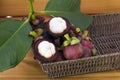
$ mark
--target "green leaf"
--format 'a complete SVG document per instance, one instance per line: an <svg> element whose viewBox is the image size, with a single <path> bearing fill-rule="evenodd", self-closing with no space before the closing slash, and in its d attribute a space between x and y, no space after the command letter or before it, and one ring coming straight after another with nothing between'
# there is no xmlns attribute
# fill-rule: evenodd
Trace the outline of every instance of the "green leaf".
<svg viewBox="0 0 120 80"><path fill-rule="evenodd" d="M1 21L0 22L0 71L4 71L5 70L13 67L17 65L25 56L30 47L32 42L32 38L28 36L29 33L31 29L31 26L27 23L29 22L20 21L9 19L5 19Z"/></svg>
<svg viewBox="0 0 120 80"><path fill-rule="evenodd" d="M44 13L49 14L55 16L60 16L65 17L70 20L71 23L78 27L80 27L81 30L83 30L87 28L91 23L93 19L92 16L89 16L81 13L80 10L80 0L49 0L49 1L46 6Z"/></svg>
<svg viewBox="0 0 120 80"><path fill-rule="evenodd" d="M49 1L46 6L45 10L56 11L63 11L70 12L68 11L73 12L79 12L80 10L80 0L49 0Z"/></svg>

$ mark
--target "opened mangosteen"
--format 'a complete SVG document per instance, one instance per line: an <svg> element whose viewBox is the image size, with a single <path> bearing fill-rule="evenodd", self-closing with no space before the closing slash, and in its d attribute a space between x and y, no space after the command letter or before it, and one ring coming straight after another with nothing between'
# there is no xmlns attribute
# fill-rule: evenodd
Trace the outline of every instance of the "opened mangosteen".
<svg viewBox="0 0 120 80"><path fill-rule="evenodd" d="M70 29L71 25L69 21L65 18L61 17L53 17L55 18L51 18L47 23L46 28L51 35L54 36L61 36L68 32Z"/></svg>
<svg viewBox="0 0 120 80"><path fill-rule="evenodd" d="M56 61L58 51L56 49L55 45L52 43L46 40L38 39L40 40L37 40L34 44L33 42L33 47L35 58L36 58L42 62L40 63L52 62Z"/></svg>

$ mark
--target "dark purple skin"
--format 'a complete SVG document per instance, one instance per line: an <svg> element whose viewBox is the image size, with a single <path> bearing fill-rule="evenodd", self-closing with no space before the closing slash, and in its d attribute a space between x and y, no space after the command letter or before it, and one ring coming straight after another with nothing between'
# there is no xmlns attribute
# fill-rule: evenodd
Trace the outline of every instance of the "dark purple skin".
<svg viewBox="0 0 120 80"><path fill-rule="evenodd" d="M32 47L34 52L34 57L40 61L42 63L55 62L57 57L57 50L55 54L56 55L54 55L50 58L46 58L40 55L40 53L38 51L38 46L41 41L42 41L44 40L41 39L37 40L37 41L33 43Z"/></svg>
<svg viewBox="0 0 120 80"><path fill-rule="evenodd" d="M46 29L44 29L43 36L44 39L53 43L54 43L54 37L50 35Z"/></svg>
<svg viewBox="0 0 120 80"><path fill-rule="evenodd" d="M56 62L65 60L65 57L64 57L62 52L59 51L57 55Z"/></svg>
<svg viewBox="0 0 120 80"><path fill-rule="evenodd" d="M92 54L90 48L89 48L85 46L83 46L83 57L88 57L92 56Z"/></svg>
<svg viewBox="0 0 120 80"><path fill-rule="evenodd" d="M76 27L75 25L71 25L71 30L75 31Z"/></svg>
<svg viewBox="0 0 120 80"><path fill-rule="evenodd" d="M76 37L81 39L83 34L81 33L83 32L78 32L77 34L76 32Z"/></svg>
<svg viewBox="0 0 120 80"><path fill-rule="evenodd" d="M62 45L61 41L61 37L57 37L59 38L54 39L54 44L58 47L60 47Z"/></svg>
<svg viewBox="0 0 120 80"><path fill-rule="evenodd" d="M34 20L30 19L29 23L30 23L33 29L34 30L38 28L43 28L45 23L44 20L45 22L45 18L40 16L36 16L36 19ZM37 24L33 22L36 20L38 20L38 23Z"/></svg>
<svg viewBox="0 0 120 80"><path fill-rule="evenodd" d="M64 47L63 52L64 57L69 60L76 59L77 59L83 56L83 53L82 46L78 44L74 45L71 45Z"/></svg>
<svg viewBox="0 0 120 80"><path fill-rule="evenodd" d="M54 33L50 31L49 27L49 23L51 19L47 22L46 27L46 29L52 36L57 37L62 36L68 32L69 32L70 28L71 30L71 25L69 21L70 20L65 19L67 18L60 17L62 18L66 21L67 29L66 29L61 33Z"/></svg>
<svg viewBox="0 0 120 80"><path fill-rule="evenodd" d="M54 43L56 46L56 47L60 48L63 43L66 39L62 36L63 37L59 37L54 39Z"/></svg>
<svg viewBox="0 0 120 80"><path fill-rule="evenodd" d="M85 46L91 49L93 48L93 46L92 42L89 41L84 39L84 41L83 39L81 43L84 47Z"/></svg>

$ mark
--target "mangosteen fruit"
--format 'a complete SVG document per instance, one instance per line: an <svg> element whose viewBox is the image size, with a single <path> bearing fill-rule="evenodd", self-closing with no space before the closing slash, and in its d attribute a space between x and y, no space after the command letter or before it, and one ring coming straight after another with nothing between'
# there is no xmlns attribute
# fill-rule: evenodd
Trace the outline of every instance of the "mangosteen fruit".
<svg viewBox="0 0 120 80"><path fill-rule="evenodd" d="M77 59L81 57L82 57L83 53L82 46L80 43L80 40L76 38L78 37L70 37L69 34L65 34L64 36L66 40L63 42L63 54L65 58L69 60L73 59Z"/></svg>
<svg viewBox="0 0 120 80"><path fill-rule="evenodd" d="M62 52L63 51L59 51L57 55L56 62L65 60L65 58Z"/></svg>
<svg viewBox="0 0 120 80"><path fill-rule="evenodd" d="M92 56L91 49L85 46L83 46L83 57L88 57Z"/></svg>
<svg viewBox="0 0 120 80"><path fill-rule="evenodd" d="M53 36L61 36L68 32L71 26L70 22L65 18L61 17L54 17L50 19L47 23L46 27L49 33Z"/></svg>
<svg viewBox="0 0 120 80"><path fill-rule="evenodd" d="M34 18L31 18L29 22L31 25L33 29L34 30L38 28L43 28L43 27L45 23L44 20L45 22L45 18L41 16L35 16L34 14Z"/></svg>
<svg viewBox="0 0 120 80"><path fill-rule="evenodd" d="M75 44L77 45L71 45L64 47L63 53L65 58L69 60L76 59L77 59L83 56L83 50L81 45L79 44Z"/></svg>
<svg viewBox="0 0 120 80"><path fill-rule="evenodd" d="M41 24L39 23L43 23L45 21L44 17L40 16L35 16L34 14L34 19L32 16L30 20L30 24L35 26Z"/></svg>
<svg viewBox="0 0 120 80"><path fill-rule="evenodd" d="M38 40L34 43L33 44L33 48L35 56L35 57L43 63L48 62L54 62L55 61L57 56L57 52L56 48L54 44L48 41L39 39L40 40Z"/></svg>
<svg viewBox="0 0 120 80"><path fill-rule="evenodd" d="M91 49L94 47L91 41L84 39L83 39L81 43L82 45L87 47Z"/></svg>

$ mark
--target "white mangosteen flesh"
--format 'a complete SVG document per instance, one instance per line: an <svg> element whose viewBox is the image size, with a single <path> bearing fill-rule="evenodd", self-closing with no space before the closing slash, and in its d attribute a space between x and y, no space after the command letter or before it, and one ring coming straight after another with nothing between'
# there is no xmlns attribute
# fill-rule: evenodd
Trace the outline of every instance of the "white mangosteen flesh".
<svg viewBox="0 0 120 80"><path fill-rule="evenodd" d="M52 33L60 33L64 32L65 29L67 29L67 25L65 20L63 18L59 17L55 17L51 19L49 23L49 28Z"/></svg>
<svg viewBox="0 0 120 80"><path fill-rule="evenodd" d="M46 58L49 58L53 56L56 52L54 44L47 41L43 41L39 43L38 46L38 50L40 55Z"/></svg>

